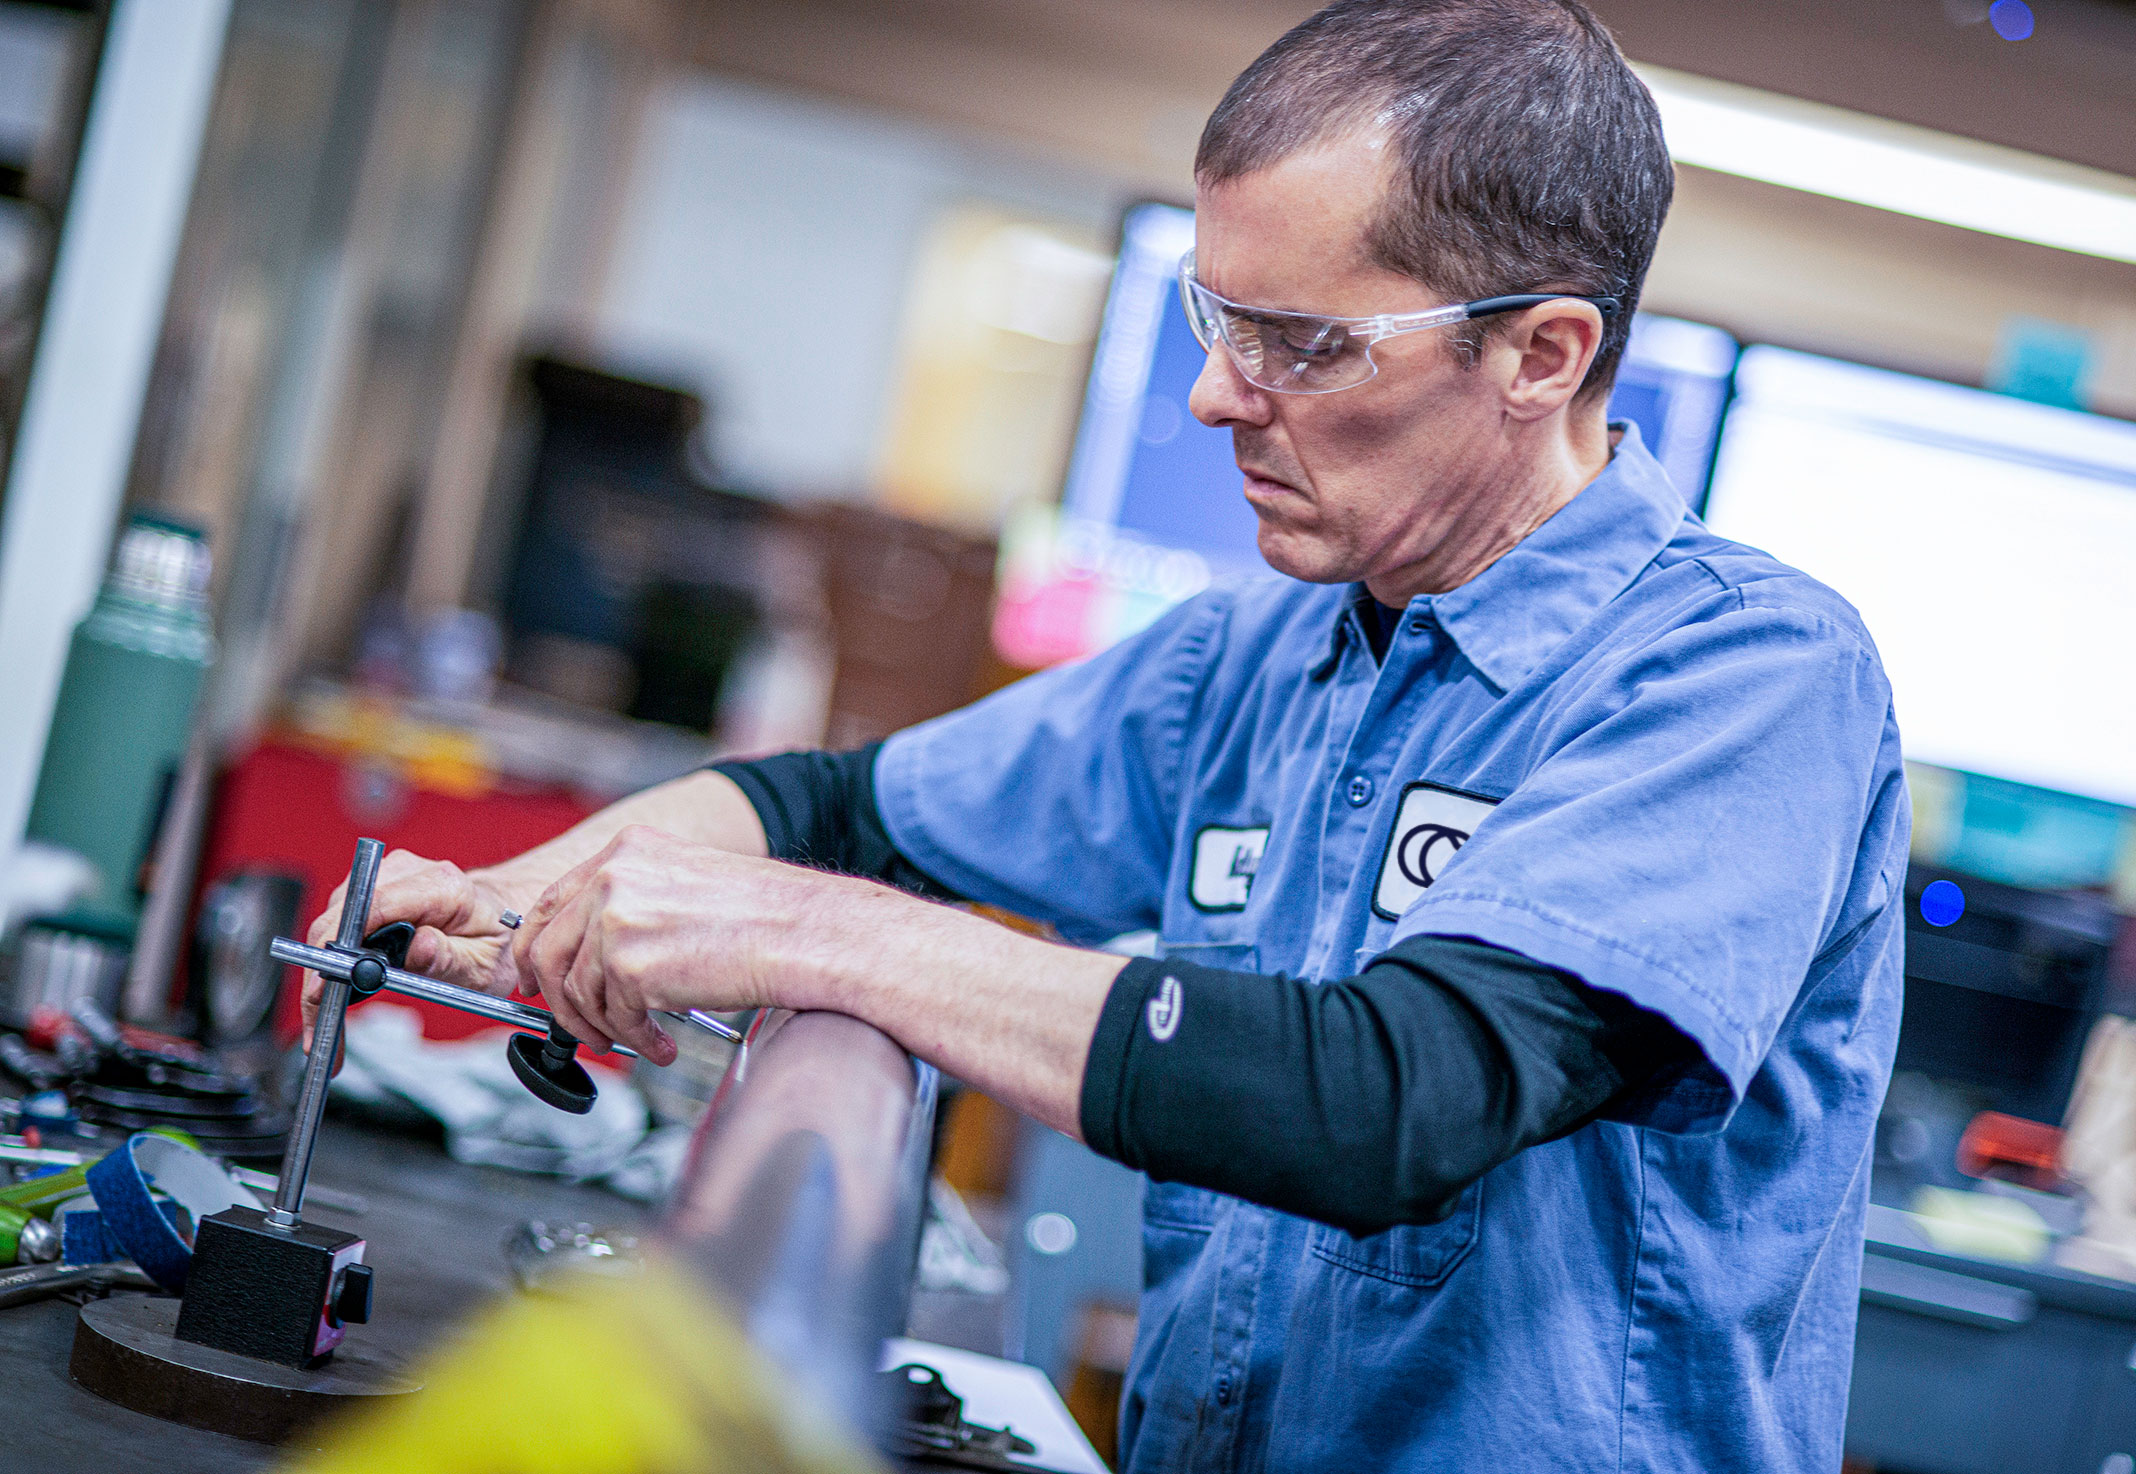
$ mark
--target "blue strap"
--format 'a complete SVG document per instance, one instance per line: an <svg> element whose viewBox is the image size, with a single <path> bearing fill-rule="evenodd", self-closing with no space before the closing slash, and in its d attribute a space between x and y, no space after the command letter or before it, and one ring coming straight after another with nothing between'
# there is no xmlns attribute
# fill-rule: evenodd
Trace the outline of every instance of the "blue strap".
<svg viewBox="0 0 2136 1474"><path fill-rule="evenodd" d="M157 1205L149 1190L152 1182L185 1207L195 1221L234 1205L259 1206L256 1198L234 1181L223 1167L192 1148L165 1136L145 1132L135 1135L88 1170L86 1177L106 1236L161 1287L176 1294L184 1289L192 1247Z"/></svg>
<svg viewBox="0 0 2136 1474"><path fill-rule="evenodd" d="M55 1215L62 1234L61 1262L70 1265L103 1264L132 1257L126 1248L113 1237L100 1211L86 1207ZM175 1201L163 1199L157 1201L157 1207L175 1230L180 1226L183 1211Z"/></svg>

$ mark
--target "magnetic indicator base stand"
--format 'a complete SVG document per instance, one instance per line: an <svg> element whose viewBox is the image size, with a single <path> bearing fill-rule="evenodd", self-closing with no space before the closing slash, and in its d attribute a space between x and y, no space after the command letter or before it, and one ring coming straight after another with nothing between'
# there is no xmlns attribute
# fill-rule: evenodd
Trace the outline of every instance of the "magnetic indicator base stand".
<svg viewBox="0 0 2136 1474"><path fill-rule="evenodd" d="M384 991L437 1003L522 1029L506 1047L514 1075L538 1098L558 1109L583 1114L595 1104L596 1087L577 1055L579 1044L546 1010L466 989L404 970L415 928L403 921L366 931L384 846L368 837L357 842L336 940L325 948L276 937L268 948L274 959L313 971L323 979L313 1035L272 1209L235 1207L207 1216L199 1224L182 1303L130 1297L85 1306L78 1324L71 1368L76 1380L104 1397L139 1411L260 1441L275 1442L347 1399L412 1391L417 1387L379 1355L341 1347L346 1326L369 1319L372 1281L361 1238L301 1218L306 1182L350 1002ZM741 1033L713 1015L695 1011L670 1016L733 1041Z"/></svg>
<svg viewBox="0 0 2136 1474"><path fill-rule="evenodd" d="M363 1262L365 1240L337 1229L303 1221L300 1210L351 993L383 975L389 956L368 946L364 931L383 849L377 840L358 841L334 953L341 965L326 981L272 1209L237 1206L204 1217L198 1224L182 1302L126 1297L87 1305L79 1318L69 1370L89 1390L135 1410L257 1441L275 1442L347 1400L416 1390L389 1362L359 1354L327 1366L348 1325L369 1319L372 1269Z"/></svg>

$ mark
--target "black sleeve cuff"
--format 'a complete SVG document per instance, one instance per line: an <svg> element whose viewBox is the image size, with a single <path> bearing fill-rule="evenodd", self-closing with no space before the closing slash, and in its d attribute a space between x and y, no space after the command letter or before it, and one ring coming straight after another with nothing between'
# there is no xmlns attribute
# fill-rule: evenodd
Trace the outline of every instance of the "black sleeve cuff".
<svg viewBox="0 0 2136 1474"><path fill-rule="evenodd" d="M803 751L752 760L717 762L709 767L734 781L759 815L771 857L877 880L939 900L965 899L933 879L898 850L888 831L875 798L873 774L880 743L846 752Z"/></svg>
<svg viewBox="0 0 2136 1474"><path fill-rule="evenodd" d="M1167 964L1152 958L1135 958L1118 974L1105 1002L1090 1047L1079 1099L1079 1123L1086 1144L1102 1155L1124 1162L1126 1149L1120 1128L1119 1108L1127 1092L1127 1075L1134 1032L1140 1025L1151 996L1161 985ZM1127 1162L1140 1169L1141 1163Z"/></svg>
<svg viewBox="0 0 2136 1474"><path fill-rule="evenodd" d="M808 841L814 830L815 795L810 791L821 785L824 799L832 798L837 789L830 783L825 783L807 765L793 761L818 755L795 752L753 761L726 761L710 764L710 769L734 781L755 809L766 834L768 852L772 858L814 864ZM787 781L775 781L774 774Z"/></svg>

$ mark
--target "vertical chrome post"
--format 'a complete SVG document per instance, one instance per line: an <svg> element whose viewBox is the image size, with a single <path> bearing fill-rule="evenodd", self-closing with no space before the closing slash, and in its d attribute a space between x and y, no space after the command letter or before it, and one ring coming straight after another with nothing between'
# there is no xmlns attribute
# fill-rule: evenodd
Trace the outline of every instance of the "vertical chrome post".
<svg viewBox="0 0 2136 1474"><path fill-rule="evenodd" d="M316 1016L312 1044L289 1133L269 1223L282 1229L298 1224L309 1169L351 992L347 980L326 977ZM384 846L376 839L360 838L357 845L345 893L336 949L353 952L362 947Z"/></svg>

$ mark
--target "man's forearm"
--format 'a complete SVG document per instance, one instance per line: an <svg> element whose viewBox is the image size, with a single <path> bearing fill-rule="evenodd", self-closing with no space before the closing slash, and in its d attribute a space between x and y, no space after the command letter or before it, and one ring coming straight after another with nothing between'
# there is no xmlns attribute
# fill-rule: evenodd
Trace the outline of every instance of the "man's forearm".
<svg viewBox="0 0 2136 1474"><path fill-rule="evenodd" d="M550 841L479 873L483 880L529 903L560 876L599 852L627 826L644 824L692 841L735 853L761 857L767 854L765 831L755 809L730 778L710 770L701 770L617 800Z"/></svg>
<svg viewBox="0 0 2136 1474"><path fill-rule="evenodd" d="M840 1011L872 1023L921 1058L1071 1138L1081 1139L1079 1104L1090 1042L1111 987L1127 959L1040 941L993 922L863 881L824 877L822 899L836 915L792 918L797 956L771 970L786 1006Z"/></svg>

